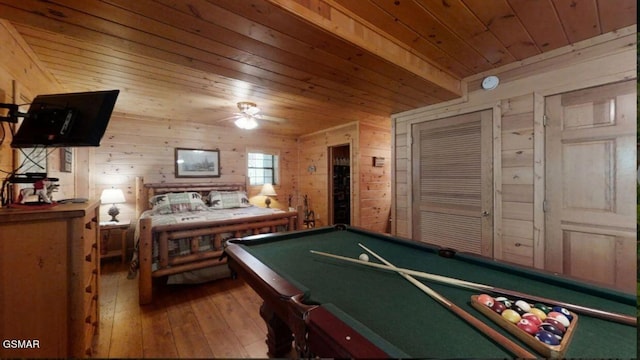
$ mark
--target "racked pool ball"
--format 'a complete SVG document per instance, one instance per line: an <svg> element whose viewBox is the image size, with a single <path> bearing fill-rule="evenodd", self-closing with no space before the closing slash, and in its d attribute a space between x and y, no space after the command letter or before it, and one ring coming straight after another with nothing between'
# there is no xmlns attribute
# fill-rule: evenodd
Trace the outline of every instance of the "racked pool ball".
<svg viewBox="0 0 640 360"><path fill-rule="evenodd" d="M507 298L505 297L497 297L496 296L495 301L498 301L504 303L507 308L511 308L513 304L513 302Z"/></svg>
<svg viewBox="0 0 640 360"><path fill-rule="evenodd" d="M507 309L507 308L503 302L495 301L491 309L498 314L502 314L503 311Z"/></svg>
<svg viewBox="0 0 640 360"><path fill-rule="evenodd" d="M531 309L530 312L531 313L535 315L542 321L544 321L545 320L547 316L545 312L542 310L538 308L535 307Z"/></svg>
<svg viewBox="0 0 640 360"><path fill-rule="evenodd" d="M544 330L552 333L558 336L562 337L563 335L563 331L559 329L555 326L549 323L545 322L546 323L542 323L539 327L538 326L539 330Z"/></svg>
<svg viewBox="0 0 640 360"><path fill-rule="evenodd" d="M528 303L524 300L517 300L514 305L520 308L526 312L529 312L531 309L531 307L529 303Z"/></svg>
<svg viewBox="0 0 640 360"><path fill-rule="evenodd" d="M558 306L554 306L552 309L552 311L561 313L562 314L570 321L573 319L573 316L568 309Z"/></svg>
<svg viewBox="0 0 640 360"><path fill-rule="evenodd" d="M525 318L522 318L522 319L518 321L516 325L522 330L532 335L534 335L538 330L538 326L529 320Z"/></svg>
<svg viewBox="0 0 640 360"><path fill-rule="evenodd" d="M528 312L521 316L524 319L526 319L538 326L541 324L542 324L542 320L536 315L530 312Z"/></svg>
<svg viewBox="0 0 640 360"><path fill-rule="evenodd" d="M547 318L551 318L555 319L560 322L560 323L566 327L567 327L570 325L570 321L563 314L558 312L553 311L548 314L547 313Z"/></svg>
<svg viewBox="0 0 640 360"><path fill-rule="evenodd" d="M514 310L510 309L507 309L502 312L501 316L508 321L514 324L516 324L521 320L521 316Z"/></svg>
<svg viewBox="0 0 640 360"><path fill-rule="evenodd" d="M479 296L478 294L477 301L481 304L482 304L490 308L494 305L494 298L487 294L480 294Z"/></svg>
<svg viewBox="0 0 640 360"><path fill-rule="evenodd" d="M548 318L543 321L546 323L548 323L553 325L564 333L564 331L565 333L567 328L560 322L557 320L553 318Z"/></svg>
<svg viewBox="0 0 640 360"><path fill-rule="evenodd" d="M523 315L528 312L519 306L515 305L514 305L510 308L513 310L517 312L521 317Z"/></svg>
<svg viewBox="0 0 640 360"><path fill-rule="evenodd" d="M534 304L534 307L539 309L543 311L546 315L547 314L552 311L552 308L544 304L539 303L535 303L537 304Z"/></svg>
<svg viewBox="0 0 640 360"><path fill-rule="evenodd" d="M544 330L540 330L534 335L536 339L537 339L545 344L554 346L560 344L560 338L552 333L549 332Z"/></svg>

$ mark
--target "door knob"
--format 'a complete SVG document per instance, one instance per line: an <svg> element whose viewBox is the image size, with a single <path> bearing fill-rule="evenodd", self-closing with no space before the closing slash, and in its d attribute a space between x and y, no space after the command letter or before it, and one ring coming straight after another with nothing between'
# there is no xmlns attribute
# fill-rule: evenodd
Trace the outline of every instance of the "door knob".
<svg viewBox="0 0 640 360"><path fill-rule="evenodd" d="M486 211L482 211L481 216L486 217L487 215L488 217L490 213L489 212L485 210Z"/></svg>

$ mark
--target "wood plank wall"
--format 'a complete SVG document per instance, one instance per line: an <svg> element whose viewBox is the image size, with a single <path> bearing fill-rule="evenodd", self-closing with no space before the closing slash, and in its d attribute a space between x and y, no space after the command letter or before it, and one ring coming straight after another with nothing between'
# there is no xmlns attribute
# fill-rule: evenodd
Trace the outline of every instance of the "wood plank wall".
<svg viewBox="0 0 640 360"><path fill-rule="evenodd" d="M502 176L501 180L502 194L502 241L499 245L500 252L511 261L526 265L533 266L533 210L534 197L533 166L534 139L533 98L531 94L502 100L500 104L501 112L501 166Z"/></svg>
<svg viewBox="0 0 640 360"><path fill-rule="evenodd" d="M0 54L0 102L21 104L32 100L35 94L45 94L65 92L63 88L40 62L36 56L11 24L4 20L0 20L0 42L2 50ZM76 192L76 177L71 173L60 173L60 162L59 151L54 149L48 159L48 176L60 178L60 187L58 192L54 194L54 198L59 199L75 196ZM0 145L0 169L4 174L10 172L17 166L14 161L14 150L10 147L11 135L8 123L2 123L5 133L4 141ZM3 109L0 113L3 117L7 113Z"/></svg>
<svg viewBox="0 0 640 360"><path fill-rule="evenodd" d="M393 191L394 205L392 234L411 238L411 125L421 122L490 108L501 115L497 121L494 142L499 147L494 150L494 164L502 164L495 169L494 246L494 258L544 268L544 214L542 210L544 198L544 132L543 128L544 96L630 79L636 78L636 25L562 48L513 64L505 66L493 72L465 78L469 90L467 98L394 115L394 176ZM479 87L483 77L488 75L498 75L501 80L500 87L491 91L484 91Z"/></svg>
<svg viewBox="0 0 640 360"><path fill-rule="evenodd" d="M328 220L329 214L329 169L328 148L332 146L345 145L350 145L351 185L351 225L357 226L376 231L389 232L389 220L391 204L391 128L389 123L356 122L317 133L302 136L299 140L300 164L300 196L308 195L310 200L310 208L314 211L316 218L316 226L325 226L332 223ZM373 167L373 156L385 158L385 163L383 167Z"/></svg>
<svg viewBox="0 0 640 360"><path fill-rule="evenodd" d="M92 196L99 196L102 190L113 186L123 188L127 203L121 206L121 218L128 219L135 219L135 176L144 177L145 183L178 182L247 183L247 166L246 153L249 148L276 151L280 156L280 184L274 187L278 195L273 200L272 207L286 209L289 194L293 196L293 206L303 203L298 199L297 184L298 156L296 139L272 134L262 134L259 130L245 131L233 128L165 119L134 117L114 114L100 146L95 149L94 174L93 182L96 186ZM220 178L176 178L174 172L174 151L175 147L201 149L220 149ZM248 187L249 198L256 196L260 192L260 187ZM106 216L107 206L102 206L102 219Z"/></svg>
<svg viewBox="0 0 640 360"><path fill-rule="evenodd" d="M391 125L383 126L376 124L359 123L359 168L357 181L359 182L359 226L375 231L390 233L391 183ZM373 157L384 158L384 163L383 167L375 167L373 163Z"/></svg>
<svg viewBox="0 0 640 360"><path fill-rule="evenodd" d="M351 174L358 174L360 160L358 147L359 141L358 124L354 122L349 124L320 132L302 136L299 140L300 175L299 180L301 196L307 195L309 199L309 208L315 212L316 227L325 226L331 223L328 218L329 214L328 204L329 200L329 167L328 150L329 146L345 145L349 144L351 151ZM351 204L355 204L357 199L359 199L358 182L354 182L352 175L351 194ZM359 225L358 208L352 205L352 225Z"/></svg>

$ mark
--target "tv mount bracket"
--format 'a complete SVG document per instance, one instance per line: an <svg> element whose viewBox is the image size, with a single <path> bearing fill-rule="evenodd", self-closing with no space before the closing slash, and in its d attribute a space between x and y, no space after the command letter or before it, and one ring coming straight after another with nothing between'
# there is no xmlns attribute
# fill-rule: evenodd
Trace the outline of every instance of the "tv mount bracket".
<svg viewBox="0 0 640 360"><path fill-rule="evenodd" d="M9 109L7 116L3 117L0 117L0 122L2 122L17 123L19 117L25 117L28 115L25 113L21 113L18 109L18 105L14 104L2 103L0 103L0 108Z"/></svg>

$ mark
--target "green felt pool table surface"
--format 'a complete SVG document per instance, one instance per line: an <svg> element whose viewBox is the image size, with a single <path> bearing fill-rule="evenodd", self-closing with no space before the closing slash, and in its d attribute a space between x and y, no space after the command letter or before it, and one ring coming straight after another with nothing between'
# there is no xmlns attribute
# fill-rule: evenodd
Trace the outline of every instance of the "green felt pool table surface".
<svg viewBox="0 0 640 360"><path fill-rule="evenodd" d="M239 243L242 248L303 292L305 303L320 305L357 330L391 357L480 358L511 358L511 354L394 272L377 269L311 254L310 249L355 258L364 252L357 244L362 243L396 266L465 280L614 312L636 316L636 299L634 295L621 293L522 267L514 266L467 254L457 254L452 259L439 256L436 248L384 235L349 227L342 230L336 226L265 237ZM581 315L565 357L612 358L635 358L637 354L637 327ZM497 326L470 305L470 296L480 294L476 291L420 280L472 315L478 318L535 354L533 350Z"/></svg>

